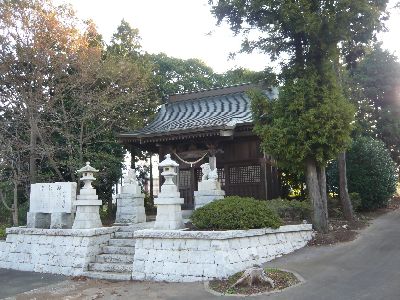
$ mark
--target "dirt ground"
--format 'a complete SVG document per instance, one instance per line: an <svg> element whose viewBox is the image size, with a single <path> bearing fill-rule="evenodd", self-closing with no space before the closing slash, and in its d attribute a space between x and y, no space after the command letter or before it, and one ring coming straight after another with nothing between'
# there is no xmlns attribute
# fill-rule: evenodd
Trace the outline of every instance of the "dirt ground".
<svg viewBox="0 0 400 300"><path fill-rule="evenodd" d="M367 227L370 221L386 213L399 208L400 206L400 196L396 196L391 199L387 208L382 208L375 211L358 213L356 215L356 220L352 222L347 221L342 218L329 218L329 232L325 234L321 233L317 233L313 239L309 242L308 246L330 245L343 242L347 242L355 239L361 229Z"/></svg>

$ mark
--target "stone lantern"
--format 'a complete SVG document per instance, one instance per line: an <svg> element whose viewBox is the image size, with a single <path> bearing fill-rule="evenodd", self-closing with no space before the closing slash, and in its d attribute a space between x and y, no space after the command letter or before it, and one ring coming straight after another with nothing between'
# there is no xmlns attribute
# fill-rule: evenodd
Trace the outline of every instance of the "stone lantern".
<svg viewBox="0 0 400 300"><path fill-rule="evenodd" d="M94 174L98 172L95 168L91 167L89 162L87 162L86 166L77 171L78 173L82 174L81 181L84 181L84 186L80 189L80 193L77 197L77 201L75 202L76 208L76 214L73 226L71 227L74 229L85 229L103 227L100 218L99 209L103 202L97 198L96 190L92 187L92 183L95 179Z"/></svg>
<svg viewBox="0 0 400 300"><path fill-rule="evenodd" d="M164 170L161 174L165 179L164 183L161 187L161 191L158 197L154 202L157 206L157 214L154 229L180 229L184 227L182 215L181 206L184 202L184 198L180 198L180 194L177 187L173 181L174 176L176 176L175 168L179 166L176 162L171 159L170 154L166 154L164 162L163 160L159 165Z"/></svg>

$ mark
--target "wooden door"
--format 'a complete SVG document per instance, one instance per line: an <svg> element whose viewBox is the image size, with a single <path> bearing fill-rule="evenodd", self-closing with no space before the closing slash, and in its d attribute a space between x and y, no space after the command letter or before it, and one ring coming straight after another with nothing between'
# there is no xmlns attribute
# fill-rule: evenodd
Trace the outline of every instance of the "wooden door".
<svg viewBox="0 0 400 300"><path fill-rule="evenodd" d="M179 170L179 190L181 198L184 198L184 203L182 207L182 209L193 209L194 207L194 174L193 169L188 169L184 170Z"/></svg>

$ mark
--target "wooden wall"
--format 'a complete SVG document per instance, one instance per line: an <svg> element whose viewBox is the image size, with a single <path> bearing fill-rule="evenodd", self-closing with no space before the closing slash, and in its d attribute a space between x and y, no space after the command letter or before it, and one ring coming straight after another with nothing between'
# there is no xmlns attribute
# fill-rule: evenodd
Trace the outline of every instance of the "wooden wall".
<svg viewBox="0 0 400 300"><path fill-rule="evenodd" d="M258 138L253 135L248 137L239 137L232 139L222 140L218 141L218 149L222 150L216 156L218 173L221 184L227 195L236 195L253 197L257 199L272 199L280 196L280 186L278 178L278 173L277 168L268 163L260 149L260 142ZM193 193L197 188L197 184L201 179L201 172L200 165L209 160L205 159L191 168L186 164L179 161L171 154L173 159L180 163L179 188L182 196L185 200L184 209L193 209L194 205L194 200ZM176 149L177 145L161 145L159 155L162 157L173 149ZM182 147L182 143L178 146ZM206 149L204 142L204 149Z"/></svg>

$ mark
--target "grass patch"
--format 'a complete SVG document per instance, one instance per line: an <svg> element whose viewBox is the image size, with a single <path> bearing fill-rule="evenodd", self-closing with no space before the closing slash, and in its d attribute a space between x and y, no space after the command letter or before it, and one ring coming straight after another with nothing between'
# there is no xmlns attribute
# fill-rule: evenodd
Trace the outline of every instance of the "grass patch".
<svg viewBox="0 0 400 300"><path fill-rule="evenodd" d="M0 224L0 240L5 240L6 238L6 228L10 226L7 224Z"/></svg>
<svg viewBox="0 0 400 300"><path fill-rule="evenodd" d="M233 288L231 286L243 275L243 271L237 273L231 276L224 280L216 280L210 281L209 286L211 289L217 292L228 295L233 295L238 294L245 295L249 295L282 290L286 288L299 283L299 280L293 273L276 269L270 268L266 268L265 271L269 277L273 280L275 284L275 288L272 289L268 284L261 284L255 285L251 287L238 286Z"/></svg>

